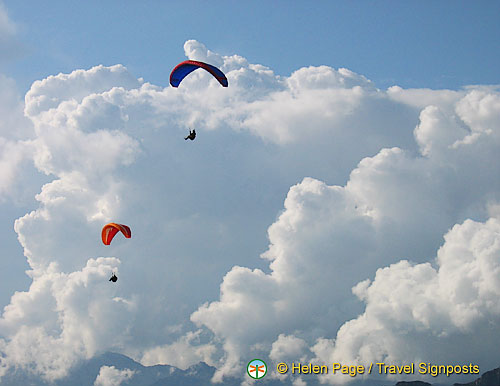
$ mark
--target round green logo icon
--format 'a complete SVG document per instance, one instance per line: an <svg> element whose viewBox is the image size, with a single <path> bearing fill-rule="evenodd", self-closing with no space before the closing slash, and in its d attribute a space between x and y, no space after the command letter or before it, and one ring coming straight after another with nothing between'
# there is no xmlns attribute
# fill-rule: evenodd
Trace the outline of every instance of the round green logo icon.
<svg viewBox="0 0 500 386"><path fill-rule="evenodd" d="M260 379L264 377L267 373L267 366L265 362L259 359L254 359L248 363L247 368L247 372L250 377L254 379Z"/></svg>

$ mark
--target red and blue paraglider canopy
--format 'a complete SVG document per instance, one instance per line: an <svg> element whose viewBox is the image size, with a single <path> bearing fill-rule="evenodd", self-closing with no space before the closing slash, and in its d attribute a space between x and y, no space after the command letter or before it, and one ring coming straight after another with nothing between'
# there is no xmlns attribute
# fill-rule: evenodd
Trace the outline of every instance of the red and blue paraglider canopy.
<svg viewBox="0 0 500 386"><path fill-rule="evenodd" d="M215 77L223 87L228 87L228 81L226 77L223 72L214 66L203 62L190 60L187 60L177 65L172 71L170 75L170 84L174 87L178 87L182 80L189 74L198 68L202 68L207 71Z"/></svg>

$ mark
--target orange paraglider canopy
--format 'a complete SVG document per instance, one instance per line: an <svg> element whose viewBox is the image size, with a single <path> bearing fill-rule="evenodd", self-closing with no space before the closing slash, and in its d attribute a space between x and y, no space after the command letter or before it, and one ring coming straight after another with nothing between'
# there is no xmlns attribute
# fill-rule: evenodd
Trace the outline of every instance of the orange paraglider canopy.
<svg viewBox="0 0 500 386"><path fill-rule="evenodd" d="M127 238L131 238L131 231L129 227L125 225L121 224L113 223L108 223L103 227L101 237L102 235L102 240L105 245L110 245L111 242L114 237L118 232L118 231L122 232L125 237Z"/></svg>

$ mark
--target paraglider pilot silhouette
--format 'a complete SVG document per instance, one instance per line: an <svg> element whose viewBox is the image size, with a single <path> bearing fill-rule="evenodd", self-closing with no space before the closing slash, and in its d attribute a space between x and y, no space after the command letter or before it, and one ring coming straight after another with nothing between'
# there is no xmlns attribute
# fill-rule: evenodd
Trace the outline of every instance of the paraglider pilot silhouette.
<svg viewBox="0 0 500 386"><path fill-rule="evenodd" d="M113 273L110 279L109 280L109 281L116 282L118 279L115 273L113 271Z"/></svg>
<svg viewBox="0 0 500 386"><path fill-rule="evenodd" d="M196 136L196 132L193 128L192 132L190 129L190 134L186 137L183 139L188 140L186 139L194 140Z"/></svg>

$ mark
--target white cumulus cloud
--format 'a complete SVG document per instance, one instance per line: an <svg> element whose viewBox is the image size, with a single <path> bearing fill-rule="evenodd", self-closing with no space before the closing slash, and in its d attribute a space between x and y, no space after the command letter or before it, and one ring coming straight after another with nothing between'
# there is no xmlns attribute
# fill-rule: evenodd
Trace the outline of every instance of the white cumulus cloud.
<svg viewBox="0 0 500 386"><path fill-rule="evenodd" d="M500 220L492 218L483 223L467 220L462 224L454 226L445 236L445 242L438 252L435 267L430 263L412 264L405 260L377 270L374 281L362 281L352 291L367 305L363 314L346 323L339 329L335 340L319 340L313 349L321 360L358 364L375 362L396 363L481 363L481 369L497 367L497 356L492 354L498 351L500 305L499 301L500 287Z"/></svg>
<svg viewBox="0 0 500 386"><path fill-rule="evenodd" d="M29 266L30 287L13 295L0 320L1 369L19 365L52 380L62 377L79 359L112 349L149 364L164 363L186 368L201 360L218 367L214 380L241 374L249 358L330 359L337 355L348 360L371 358L395 360L436 358L459 359L456 344L471 341L478 328L483 329L468 358L485 366L498 338L498 211L500 190L499 165L500 95L495 87L471 87L459 91L391 88L383 91L362 75L326 66L300 68L289 76L278 76L269 68L236 55L222 56L192 39L184 44L186 57L218 65L228 75L229 87L224 89L204 70L193 71L178 88L141 82L122 65L93 67L36 81L26 95L24 105L11 94L2 93L18 114L3 128L0 140L2 176L0 190L29 184L19 175L30 166L47 179L37 189L29 212L15 220L15 230ZM132 239L117 236L109 247L100 242L101 227L110 220L131 226ZM117 369L105 368L96 381L126 379ZM198 131L194 142L182 139L191 127ZM9 134L16 124L25 128L23 134ZM117 283L107 282L112 271L119 273ZM433 339L443 345L426 344Z"/></svg>
<svg viewBox="0 0 500 386"><path fill-rule="evenodd" d="M94 386L119 386L125 381L129 379L136 373L132 370L128 369L121 370L117 369L113 366L102 366L98 375L94 383Z"/></svg>
<svg viewBox="0 0 500 386"><path fill-rule="evenodd" d="M327 185L323 182L308 178L290 189L283 213L269 229L270 248L261 256L270 261L270 273L235 266L223 279L220 300L200 307L190 318L199 326L206 326L223 340L227 358L214 380L238 373L237 363L257 354L275 357L276 345L285 333L308 339L319 358L330 364L334 358L347 362L383 360L397 362L412 360L466 360L455 354L459 342L475 339L478 328L486 328L486 342L498 342L498 306L495 302L497 283L489 276L477 275L471 282L470 271L475 255L447 257L452 263L469 258L471 265L464 262L464 268L453 272L454 292L463 293L468 302L478 303L481 307L468 309L452 297L437 295L446 264L437 271L428 263L441 244L442 238L451 227L469 226L468 216L484 219L488 227L495 224L495 219L488 219L490 202L498 202L500 192L498 182L499 164L492 161L499 148L498 134L500 127L495 100L499 94L470 90L446 109L454 115L441 114L439 107L430 106L424 109L414 132L422 153L416 156L400 148L382 149L376 156L364 158L352 172L345 187ZM475 343L476 350L467 351L468 361L474 360L488 366L493 366L489 354L495 345ZM363 301L368 287L375 293L366 304L366 311L356 318L357 309L348 293L351 287ZM493 276L498 271L499 257L493 230L487 260ZM448 330L455 331L463 317L477 319L478 323L451 337ZM442 263L456 230L445 236L446 244L440 249L438 262ZM479 133L477 140L458 146L449 146L468 136L471 131ZM371 318L371 306L379 302L385 305L375 315L383 320ZM439 350L428 341L442 336L443 340ZM380 285L390 298L384 301L375 289ZM383 328L383 322L392 315L400 320ZM459 235L465 247L470 247L474 239ZM377 277L371 287L363 278L371 277L377 271ZM488 288L485 301L476 288ZM394 273L394 280L389 280L381 273L386 271ZM330 351L324 345L335 337ZM378 271L376 267L390 264L390 268ZM415 336L409 335L408 330L416 330ZM422 264L410 264L405 258ZM456 310L450 313L450 302ZM344 345L351 349L347 354Z"/></svg>

